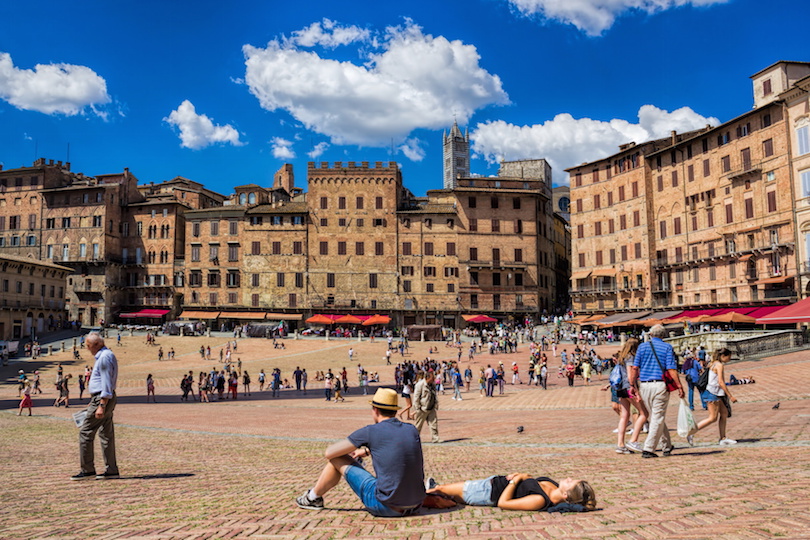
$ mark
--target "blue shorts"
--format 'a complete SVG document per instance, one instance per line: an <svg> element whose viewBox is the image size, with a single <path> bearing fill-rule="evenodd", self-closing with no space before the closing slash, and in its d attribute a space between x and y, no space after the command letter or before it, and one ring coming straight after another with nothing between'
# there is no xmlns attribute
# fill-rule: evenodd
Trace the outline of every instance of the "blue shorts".
<svg viewBox="0 0 810 540"><path fill-rule="evenodd" d="M376 496L376 490L377 478L357 463L347 468L344 477L351 488L358 496L368 512L373 515L379 517L401 517L403 513L390 508L378 500Z"/></svg>
<svg viewBox="0 0 810 540"><path fill-rule="evenodd" d="M495 506L491 500L492 490L492 480L495 476L494 475L487 478L480 480L465 481L463 487L462 494L462 498L467 505L484 506Z"/></svg>
<svg viewBox="0 0 810 540"><path fill-rule="evenodd" d="M619 403L619 397L618 397L616 389L611 385L610 389L611 393L611 401L615 403Z"/></svg>
<svg viewBox="0 0 810 540"><path fill-rule="evenodd" d="M709 402L713 402L720 401L721 397L716 395L712 393L707 389L701 393L701 397L703 401L707 403Z"/></svg>

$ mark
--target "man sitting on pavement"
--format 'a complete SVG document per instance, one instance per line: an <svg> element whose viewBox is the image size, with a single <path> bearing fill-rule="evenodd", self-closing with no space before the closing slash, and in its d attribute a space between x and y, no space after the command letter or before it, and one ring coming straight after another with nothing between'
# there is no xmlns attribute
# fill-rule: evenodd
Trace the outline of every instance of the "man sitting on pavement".
<svg viewBox="0 0 810 540"><path fill-rule="evenodd" d="M399 421L395 415L399 408L397 394L393 389L379 388L371 402L374 423L361 428L349 435L347 439L332 444L324 451L327 462L314 487L295 500L300 508L319 510L324 509L323 496L338 484L341 477L345 477L348 484L359 497L370 514L380 517L396 517L409 515L418 510L425 496L422 448L418 432L413 425ZM371 456L376 477L364 469L359 459L366 456Z"/></svg>

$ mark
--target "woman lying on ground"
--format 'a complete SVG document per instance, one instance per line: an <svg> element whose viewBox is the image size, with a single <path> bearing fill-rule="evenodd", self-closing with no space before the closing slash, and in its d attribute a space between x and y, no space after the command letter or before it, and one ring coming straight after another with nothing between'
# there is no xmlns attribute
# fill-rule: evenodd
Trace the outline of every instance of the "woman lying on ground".
<svg viewBox="0 0 810 540"><path fill-rule="evenodd" d="M581 506L584 512L596 509L596 499L593 489L586 481L567 478L558 483L546 477L535 478L525 473L515 473L505 476L493 476L483 479L439 485L427 490L427 494L433 494L451 498L458 503L477 506L496 506L503 509L531 511L548 509L562 503Z"/></svg>

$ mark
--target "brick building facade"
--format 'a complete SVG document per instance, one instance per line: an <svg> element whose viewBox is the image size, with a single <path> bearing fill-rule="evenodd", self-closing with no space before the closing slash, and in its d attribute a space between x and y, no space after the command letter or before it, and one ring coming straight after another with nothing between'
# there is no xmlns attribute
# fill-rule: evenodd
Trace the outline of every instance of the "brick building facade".
<svg viewBox="0 0 810 540"><path fill-rule="evenodd" d="M637 145L630 143L608 158L569 169L571 181L573 253L572 298L574 309L581 313L614 310L669 309L725 307L786 303L795 299L798 270L795 247L794 185L791 164L792 150L785 101L781 99L759 100L755 108L724 124ZM755 82L755 92L762 89Z"/></svg>

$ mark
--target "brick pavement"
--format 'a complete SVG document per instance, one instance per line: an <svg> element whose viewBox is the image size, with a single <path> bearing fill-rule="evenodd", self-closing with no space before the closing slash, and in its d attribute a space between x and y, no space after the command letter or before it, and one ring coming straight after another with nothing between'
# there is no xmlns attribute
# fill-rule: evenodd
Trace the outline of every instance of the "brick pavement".
<svg viewBox="0 0 810 540"><path fill-rule="evenodd" d="M344 404L326 403L317 384L306 398L287 390L279 400L255 394L250 398L207 404L179 402L179 373L208 366L194 352L202 338L177 338L178 361L157 363L133 338L117 351L122 360L122 398L116 414L119 457L124 479L106 482L72 482L67 478L78 470L75 429L67 419L75 409L52 409L53 387L46 383L33 418L16 416L16 388L8 383L0 388L0 454L6 462L0 477L0 538L381 538L442 538L458 536L485 538L810 538L806 507L810 498L809 407L806 371L810 363L807 352L730 365L731 373L755 375L758 384L735 387L739 402L729 423L729 435L741 441L736 447L717 447L715 427L699 434L697 447L678 449L672 457L653 460L613 453L615 416L609 408L609 395L597 386L566 388L553 379L549 390L507 385L505 395L482 399L474 390L460 402L441 397L440 428L444 445L425 445L426 472L444 482L518 471L587 478L596 489L601 511L584 514L507 512L494 508L463 507L396 520L373 519L360 509L354 496L343 483L326 497L328 509L319 513L297 509L291 500L312 484L321 466L323 447L369 421L368 398L351 393ZM244 365L253 372L277 365L287 372L298 362L309 370L342 366L351 345L367 368L378 371L390 382L391 367L382 366L379 344L312 340L292 343L286 351L269 350L263 340L240 341ZM142 379L148 371L158 375L159 404L144 404ZM497 357L508 364L517 359L525 372L525 347L522 354ZM0 370L0 378L12 377L20 363ZM55 369L47 362L40 362L44 376L51 377ZM414 344L414 357L425 356L427 345ZM437 357L454 358L453 350L441 348ZM673 428L677 409L672 405L668 416ZM525 425L524 434L517 434L516 425ZM478 365L494 358L484 354ZM780 400L779 411L770 407Z"/></svg>

